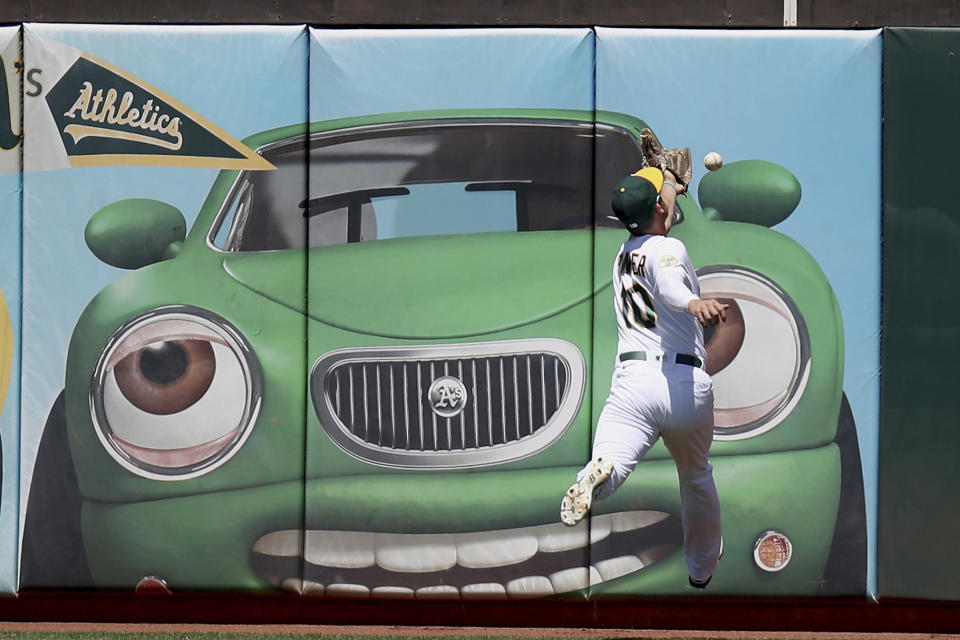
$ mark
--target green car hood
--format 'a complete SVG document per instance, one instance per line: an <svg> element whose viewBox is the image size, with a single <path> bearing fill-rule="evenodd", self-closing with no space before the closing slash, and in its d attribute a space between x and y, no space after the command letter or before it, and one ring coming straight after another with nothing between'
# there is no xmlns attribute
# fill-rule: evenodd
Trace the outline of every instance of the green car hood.
<svg viewBox="0 0 960 640"><path fill-rule="evenodd" d="M591 297L593 291L592 272L592 237L590 231L546 231L494 233L407 238L315 248L310 250L238 254L224 259L224 268L236 281L272 300L307 314L316 321L357 332L387 337L417 339L442 339L484 335L527 324L557 314Z"/></svg>

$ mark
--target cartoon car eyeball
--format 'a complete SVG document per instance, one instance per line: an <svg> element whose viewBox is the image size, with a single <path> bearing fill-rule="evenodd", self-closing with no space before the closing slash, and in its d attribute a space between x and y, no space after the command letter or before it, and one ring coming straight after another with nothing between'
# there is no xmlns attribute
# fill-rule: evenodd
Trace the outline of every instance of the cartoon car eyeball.
<svg viewBox="0 0 960 640"><path fill-rule="evenodd" d="M727 312L727 321L706 331L707 370L712 377L717 399L714 410L715 440L737 440L765 433L778 425L803 393L809 373L810 353L809 336L802 316L789 295L763 274L747 268L715 265L699 270L702 296L720 299L730 306ZM746 326L750 326L750 340L745 340Z"/></svg>
<svg viewBox="0 0 960 640"><path fill-rule="evenodd" d="M239 333L225 320L201 309L183 306L171 306L157 309L141 316L121 327L102 352L91 383L90 405L97 436L113 458L132 473L157 480L179 480L197 477L222 465L240 448L249 435L259 411L261 390L261 374L253 352Z"/></svg>

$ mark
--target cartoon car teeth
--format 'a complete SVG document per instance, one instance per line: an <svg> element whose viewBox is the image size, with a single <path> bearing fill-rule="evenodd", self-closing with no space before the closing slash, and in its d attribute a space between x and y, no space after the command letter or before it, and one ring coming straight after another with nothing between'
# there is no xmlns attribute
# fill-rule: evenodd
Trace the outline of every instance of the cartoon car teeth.
<svg viewBox="0 0 960 640"><path fill-rule="evenodd" d="M588 525L567 530L555 520L557 497L583 460L608 382L617 339L609 301L609 264L625 232L607 217L611 186L643 162L637 135L646 124L630 116L605 112L485 110L371 116L268 131L246 140L276 171L221 171L189 232L181 213L157 200L120 201L95 213L86 229L87 245L105 263L132 270L97 294L77 321L67 358L65 390L50 414L36 463L24 535L22 586L134 587L149 575L176 589L286 589L309 594L433 598L548 596L586 589L599 595L682 593L685 582L675 467L659 444L617 494L602 503ZM714 583L718 593L811 594L862 550L857 532L839 529L837 514L863 510L855 430L842 392L843 326L831 287L816 262L795 241L769 228L792 213L801 195L796 179L783 167L753 160L729 163L701 179L699 208L691 195L681 196L675 232L687 246L707 293L731 300L734 320L707 338L717 402L713 463L723 505L725 555ZM773 573L756 561L786 547L793 559Z"/></svg>
<svg viewBox="0 0 960 640"><path fill-rule="evenodd" d="M587 524L572 530L559 523L503 530L450 534L397 534L350 531L307 531L305 537L300 530L276 531L259 538L252 548L251 563L265 578L281 587L311 595L387 595L415 597L536 597L576 591L641 570L673 552L681 539L678 520L661 511L637 511L595 517L587 532ZM589 565L584 565L589 547Z"/></svg>

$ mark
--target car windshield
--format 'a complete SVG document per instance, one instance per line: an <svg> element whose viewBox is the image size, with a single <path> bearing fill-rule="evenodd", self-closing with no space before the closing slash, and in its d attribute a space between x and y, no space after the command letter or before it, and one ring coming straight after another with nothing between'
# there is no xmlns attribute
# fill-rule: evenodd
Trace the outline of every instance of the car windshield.
<svg viewBox="0 0 960 640"><path fill-rule="evenodd" d="M314 136L307 151L302 140L290 140L265 149L262 154L278 168L272 171L241 173L212 234L215 246L230 251L259 251L323 246L417 236L508 231L516 232L590 228L595 223L608 226L609 192L628 167L639 167L639 149L633 138L618 128L596 129L592 122L502 121L452 121L383 126ZM618 167L611 179L596 177L599 193L594 189L595 151L598 169Z"/></svg>

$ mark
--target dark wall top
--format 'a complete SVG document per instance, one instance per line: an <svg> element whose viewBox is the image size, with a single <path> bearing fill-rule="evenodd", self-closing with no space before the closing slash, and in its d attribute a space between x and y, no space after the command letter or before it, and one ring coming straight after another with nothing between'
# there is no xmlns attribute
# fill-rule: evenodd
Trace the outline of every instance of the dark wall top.
<svg viewBox="0 0 960 640"><path fill-rule="evenodd" d="M400 3L393 0L179 0L77 2L73 0L5 0L0 3L0 22L11 23L26 22L274 24L310 24L318 26L573 26L783 27L784 0L674 0L670 2L653 2L649 0L408 0ZM796 0L797 27L854 28L890 26L954 26L959 25L957 3L953 0Z"/></svg>

